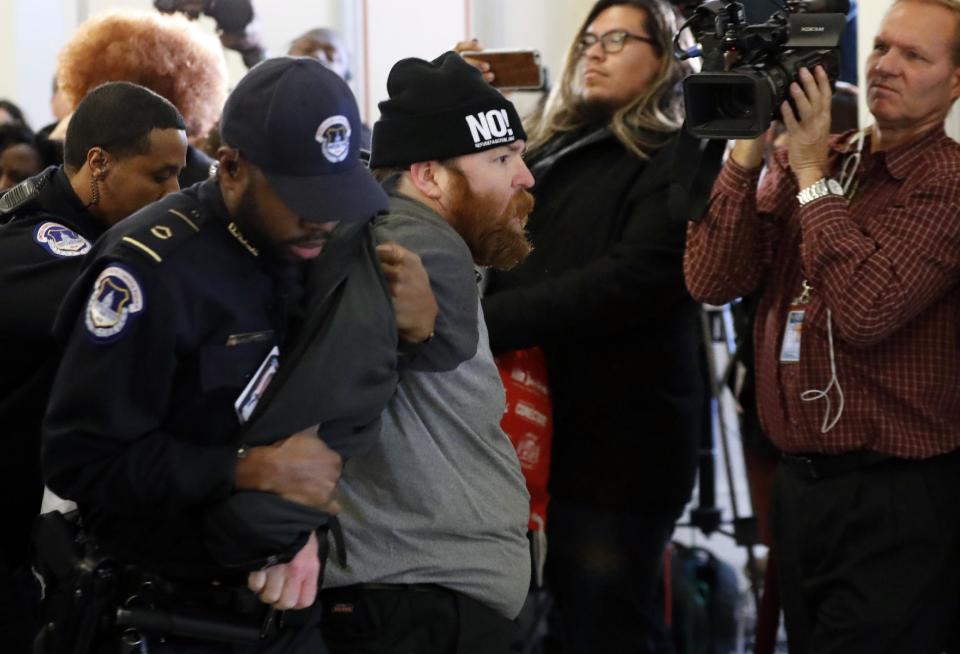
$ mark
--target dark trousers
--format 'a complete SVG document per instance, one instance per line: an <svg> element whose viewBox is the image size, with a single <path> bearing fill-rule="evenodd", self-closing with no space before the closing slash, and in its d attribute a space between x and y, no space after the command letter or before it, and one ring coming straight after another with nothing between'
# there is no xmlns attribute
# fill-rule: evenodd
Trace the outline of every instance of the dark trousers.
<svg viewBox="0 0 960 654"><path fill-rule="evenodd" d="M516 624L490 608L460 593L431 585L362 585L322 590L323 618L321 623L324 639L333 654L507 654L516 635Z"/></svg>
<svg viewBox="0 0 960 654"><path fill-rule="evenodd" d="M135 654L142 652L149 654L330 654L321 637L319 626L314 625L307 627L286 629L277 639L267 640L261 643L248 645L216 643L189 639L146 637L146 648L129 648ZM115 654L119 651L115 646L111 649L104 650L104 654ZM121 648L120 652L126 651Z"/></svg>
<svg viewBox="0 0 960 654"><path fill-rule="evenodd" d="M960 579L960 451L921 461L891 459L855 469L821 475L795 463L781 462L775 484L772 511L772 526L780 577L780 587L790 654L904 654L934 654L944 651L957 611Z"/></svg>
<svg viewBox="0 0 960 654"><path fill-rule="evenodd" d="M669 633L664 625L662 608L654 600L659 579L664 549L673 531L678 512L673 510L660 513L612 511L575 503L552 499L548 511L548 553L546 565L547 583L555 599L550 638L562 642L561 650L567 654L672 653L674 649Z"/></svg>

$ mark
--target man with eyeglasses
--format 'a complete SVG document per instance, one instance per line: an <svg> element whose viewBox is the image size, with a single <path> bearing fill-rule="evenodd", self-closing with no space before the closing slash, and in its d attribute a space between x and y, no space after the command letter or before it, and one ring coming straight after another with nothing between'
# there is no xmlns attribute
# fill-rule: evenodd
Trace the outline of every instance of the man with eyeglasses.
<svg viewBox="0 0 960 654"><path fill-rule="evenodd" d="M938 653L946 649L950 628L955 628L960 586L960 518L955 505L960 492L960 342L956 326L960 310L960 147L944 134L943 121L960 92L960 3L955 0L896 0L880 25L866 68L867 103L876 123L864 130L829 138L831 90L824 70L802 71L790 90L796 112L785 102L781 107L789 139L787 149L776 154L758 191L762 141L738 141L716 183L706 217L690 227L685 265L687 282L695 297L717 305L762 288L755 328L758 410L765 430L783 453L774 489L771 520L790 653Z"/></svg>
<svg viewBox="0 0 960 654"><path fill-rule="evenodd" d="M605 54L615 54L622 51L627 40L631 39L651 44L655 43L653 40L647 37L630 33L625 30L618 29L612 30L601 35L586 33L581 36L578 42L578 48L581 54L585 52L599 41Z"/></svg>
<svg viewBox="0 0 960 654"><path fill-rule="evenodd" d="M696 446L706 399L699 355L698 306L686 291L682 276L685 221L670 219L667 202L673 146L683 117L676 86L687 71L670 55L677 19L670 4L653 0L599 1L592 7L568 53L566 67L542 110L524 124L529 137L527 160L535 178L536 207L527 223L534 252L512 271L491 273L483 307L494 353L539 346L545 354L554 409L546 579L556 601L558 633L567 653L673 652L654 598L663 550L690 495L694 478Z"/></svg>

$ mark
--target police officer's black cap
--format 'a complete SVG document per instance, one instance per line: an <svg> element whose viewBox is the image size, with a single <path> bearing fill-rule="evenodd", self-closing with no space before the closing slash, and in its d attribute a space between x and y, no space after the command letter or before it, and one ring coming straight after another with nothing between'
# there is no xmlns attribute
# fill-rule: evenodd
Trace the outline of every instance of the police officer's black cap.
<svg viewBox="0 0 960 654"><path fill-rule="evenodd" d="M355 98L345 82L314 59L298 57L278 57L261 62L247 73L227 99L221 119L221 135L224 143L239 150L244 157L262 170L272 188L288 207L305 219L320 221L348 221L368 218L387 209L387 196L359 159L361 124Z"/></svg>
<svg viewBox="0 0 960 654"><path fill-rule="evenodd" d="M430 62L416 58L404 59L395 64L389 74L387 82L388 99L379 104L381 115L373 128L371 168L409 165L420 161L440 160L479 152L527 138L514 105L483 79L480 71L451 50Z"/></svg>

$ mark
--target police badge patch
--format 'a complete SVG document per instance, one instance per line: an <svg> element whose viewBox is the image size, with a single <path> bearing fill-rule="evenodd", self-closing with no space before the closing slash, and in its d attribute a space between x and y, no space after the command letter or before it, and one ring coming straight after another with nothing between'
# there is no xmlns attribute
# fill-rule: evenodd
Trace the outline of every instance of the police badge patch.
<svg viewBox="0 0 960 654"><path fill-rule="evenodd" d="M322 151L326 159L332 163L338 163L344 161L349 154L351 129L348 119L342 115L335 115L327 118L320 124L315 137L322 146Z"/></svg>
<svg viewBox="0 0 960 654"><path fill-rule="evenodd" d="M81 256L90 251L91 243L75 232L60 224L48 221L41 224L34 230L34 241L52 255L63 258Z"/></svg>
<svg viewBox="0 0 960 654"><path fill-rule="evenodd" d="M132 271L123 266L115 264L104 269L97 278L86 308L85 323L88 333L96 342L103 343L113 342L121 337L132 316L142 311L144 307L144 298L140 285Z"/></svg>

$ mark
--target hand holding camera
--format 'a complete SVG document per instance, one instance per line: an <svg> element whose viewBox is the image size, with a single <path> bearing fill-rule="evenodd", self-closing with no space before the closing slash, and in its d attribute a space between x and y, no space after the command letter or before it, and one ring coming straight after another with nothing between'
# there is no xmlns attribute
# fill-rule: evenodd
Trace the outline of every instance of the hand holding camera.
<svg viewBox="0 0 960 654"><path fill-rule="evenodd" d="M813 72L802 68L799 73L800 82L792 84L790 91L796 111L785 101L781 108L782 118L789 134L788 149L790 166L798 181L800 188L805 188L825 176L827 170L828 140L830 135L831 117L831 83L825 70L819 66Z"/></svg>

